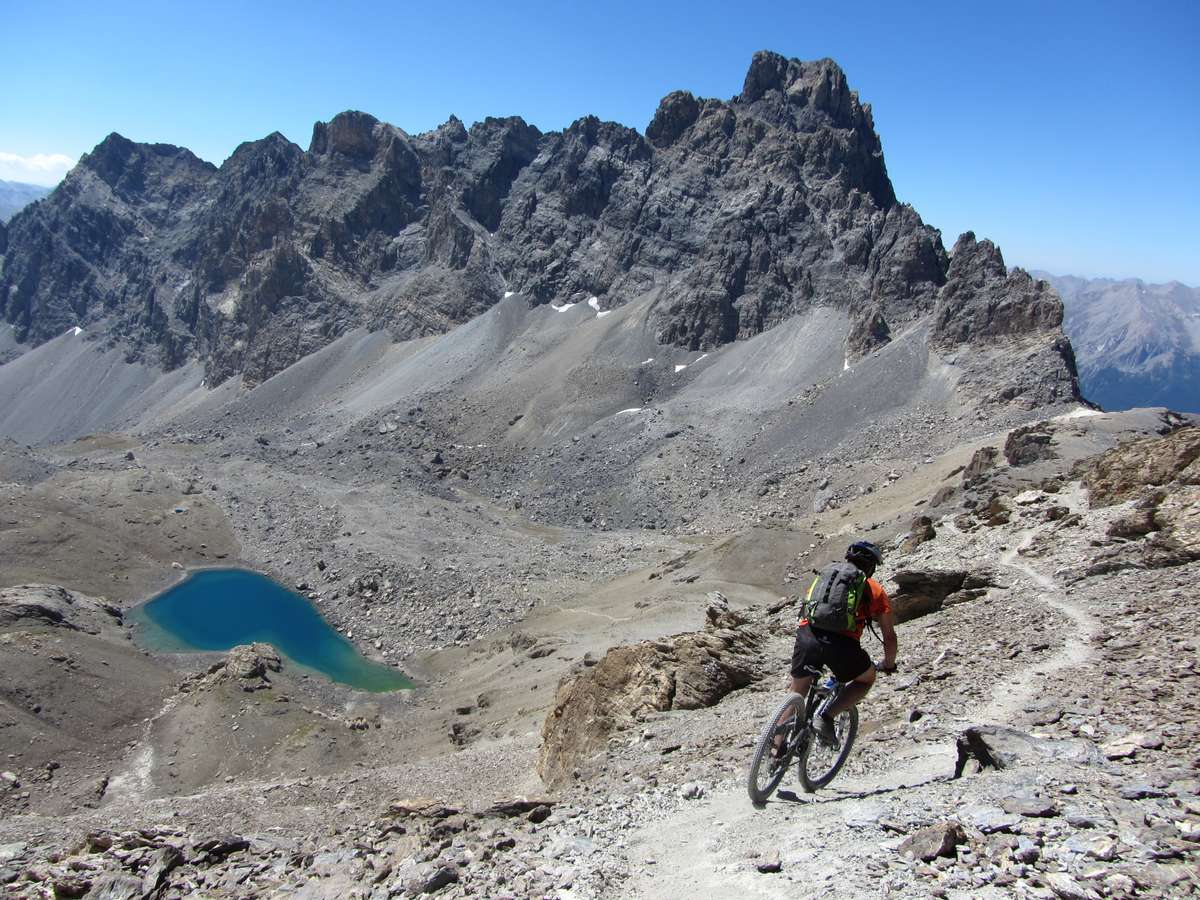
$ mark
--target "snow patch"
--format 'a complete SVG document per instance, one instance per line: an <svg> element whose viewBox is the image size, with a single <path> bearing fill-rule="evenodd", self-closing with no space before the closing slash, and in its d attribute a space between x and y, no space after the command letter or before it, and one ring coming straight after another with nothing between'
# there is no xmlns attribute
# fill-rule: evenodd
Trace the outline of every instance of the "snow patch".
<svg viewBox="0 0 1200 900"><path fill-rule="evenodd" d="M640 407L634 407L621 410L616 413L617 415L633 413L639 412L644 408Z"/></svg>
<svg viewBox="0 0 1200 900"><path fill-rule="evenodd" d="M84 330L80 327L76 326L73 329L73 335L78 336L82 334Z"/></svg>
<svg viewBox="0 0 1200 900"><path fill-rule="evenodd" d="M673 370L677 373L687 368L689 366L686 364L676 364Z"/></svg>
<svg viewBox="0 0 1200 900"><path fill-rule="evenodd" d="M512 291L505 291L503 297L505 299L507 299L514 295L516 293Z"/></svg>
<svg viewBox="0 0 1200 900"><path fill-rule="evenodd" d="M848 371L850 368L850 362L848 357L845 357L844 360L843 371Z"/></svg>
<svg viewBox="0 0 1200 900"><path fill-rule="evenodd" d="M640 365L647 365L653 362L654 361L654 357L650 357L639 364Z"/></svg>
<svg viewBox="0 0 1200 900"><path fill-rule="evenodd" d="M600 318L610 314L613 310L606 310L602 311L598 311L596 317Z"/></svg>
<svg viewBox="0 0 1200 900"><path fill-rule="evenodd" d="M589 306L598 312L600 311L600 303L598 297L593 296L588 298L587 303Z"/></svg>
<svg viewBox="0 0 1200 900"><path fill-rule="evenodd" d="M573 308L577 304L571 303L560 305L554 305L552 302L551 307L558 312L564 312Z"/></svg>
<svg viewBox="0 0 1200 900"><path fill-rule="evenodd" d="M1054 419L1059 421L1086 417L1103 415L1102 411L1086 408L1088 407L1080 407L1071 411L1054 417Z"/></svg>

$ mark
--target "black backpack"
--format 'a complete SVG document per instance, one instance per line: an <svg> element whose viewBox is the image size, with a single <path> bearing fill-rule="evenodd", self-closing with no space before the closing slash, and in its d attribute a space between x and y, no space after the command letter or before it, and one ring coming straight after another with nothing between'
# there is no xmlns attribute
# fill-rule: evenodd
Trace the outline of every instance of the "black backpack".
<svg viewBox="0 0 1200 900"><path fill-rule="evenodd" d="M803 614L811 626L828 631L852 631L856 629L859 610L865 605L867 596L866 575L862 570L848 562L830 564L820 571L814 570L816 576L803 603Z"/></svg>

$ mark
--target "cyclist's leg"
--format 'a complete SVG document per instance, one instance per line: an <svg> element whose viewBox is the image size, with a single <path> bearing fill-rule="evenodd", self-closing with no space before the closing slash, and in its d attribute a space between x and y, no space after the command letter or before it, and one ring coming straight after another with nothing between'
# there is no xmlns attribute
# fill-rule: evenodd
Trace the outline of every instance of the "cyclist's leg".
<svg viewBox="0 0 1200 900"><path fill-rule="evenodd" d="M789 690L794 693L798 693L803 697L807 697L807 693L815 675L809 674L798 677L792 674L789 681ZM773 745L776 756L781 752L785 741L786 729L779 729L773 739ZM776 721L776 725L784 725L791 722L795 717L800 708L796 706L791 706L786 714Z"/></svg>
<svg viewBox="0 0 1200 900"><path fill-rule="evenodd" d="M794 693L798 693L806 696L812 682L814 676L810 674L799 677L792 675L789 680L789 690Z"/></svg>
<svg viewBox="0 0 1200 900"><path fill-rule="evenodd" d="M789 685L791 691L806 698L814 677L820 672L822 665L822 648L806 626L798 629L792 656ZM789 721L796 715L794 706L784 722ZM777 748L781 745L783 738L781 734L774 740Z"/></svg>
<svg viewBox="0 0 1200 900"><path fill-rule="evenodd" d="M875 680L876 672L873 663L867 670L845 685L840 692L836 702L829 709L828 715L832 718L858 704L869 692Z"/></svg>
<svg viewBox="0 0 1200 900"><path fill-rule="evenodd" d="M846 685L841 690L836 701L826 713L831 719L856 705L866 696L875 680L876 672L869 656L858 641L841 634L822 635L828 646L828 663L835 677Z"/></svg>
<svg viewBox="0 0 1200 900"><path fill-rule="evenodd" d="M820 673L826 663L824 648L808 626L798 628L793 649L789 685L791 691L806 696L814 677Z"/></svg>

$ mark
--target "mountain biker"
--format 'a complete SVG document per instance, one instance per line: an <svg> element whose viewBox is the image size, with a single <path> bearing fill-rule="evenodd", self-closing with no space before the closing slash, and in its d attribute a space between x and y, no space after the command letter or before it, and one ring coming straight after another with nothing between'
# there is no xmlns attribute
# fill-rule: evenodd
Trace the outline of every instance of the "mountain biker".
<svg viewBox="0 0 1200 900"><path fill-rule="evenodd" d="M867 602L859 607L855 629L838 632L813 628L805 617L800 619L793 651L790 690L806 697L813 677L811 673L827 666L839 681L848 683L826 715L814 716L813 725L819 738L826 744L837 745L833 720L841 713L859 703L870 690L876 676L876 667L860 643L863 630L869 620L879 622L884 646L884 658L878 668L885 672L895 671L897 648L894 617L888 596L883 588L872 576L883 558L879 546L867 541L857 541L849 546L845 554L846 561L854 565L866 575Z"/></svg>

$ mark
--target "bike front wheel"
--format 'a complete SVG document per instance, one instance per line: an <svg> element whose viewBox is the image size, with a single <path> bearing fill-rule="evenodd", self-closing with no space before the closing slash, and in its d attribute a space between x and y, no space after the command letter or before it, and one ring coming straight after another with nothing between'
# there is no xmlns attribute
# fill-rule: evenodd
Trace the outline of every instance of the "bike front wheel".
<svg viewBox="0 0 1200 900"><path fill-rule="evenodd" d="M793 692L781 703L768 720L757 742L751 762L747 784L749 797L756 807L764 806L781 782L797 750L800 735L804 727L804 696ZM772 751L777 747L781 748L778 753Z"/></svg>
<svg viewBox="0 0 1200 900"><path fill-rule="evenodd" d="M852 707L834 718L834 730L838 740L838 746L831 747L822 742L816 735L812 735L800 752L799 767L800 780L805 791L810 793L826 786L834 779L850 754L858 729L858 708Z"/></svg>

